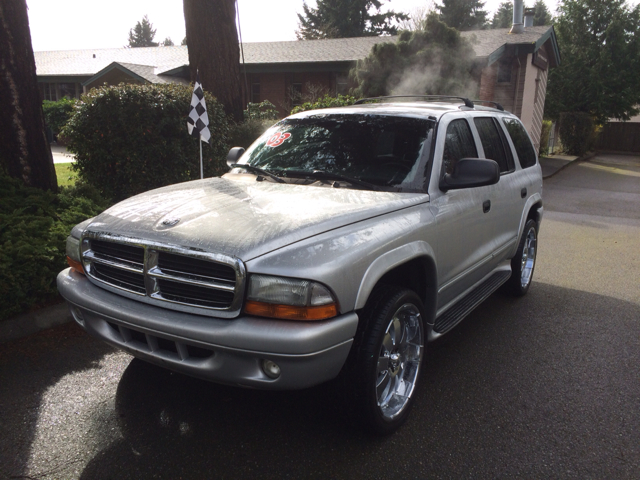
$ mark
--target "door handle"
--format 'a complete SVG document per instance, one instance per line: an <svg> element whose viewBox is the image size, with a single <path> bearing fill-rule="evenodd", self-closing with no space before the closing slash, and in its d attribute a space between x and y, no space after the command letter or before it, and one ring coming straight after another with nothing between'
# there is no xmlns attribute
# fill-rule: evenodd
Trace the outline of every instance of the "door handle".
<svg viewBox="0 0 640 480"><path fill-rule="evenodd" d="M527 189L526 187L521 189L521 198L525 198L527 195Z"/></svg>
<svg viewBox="0 0 640 480"><path fill-rule="evenodd" d="M483 202L483 212L486 213L490 211L491 205L491 201L489 200L487 200Z"/></svg>

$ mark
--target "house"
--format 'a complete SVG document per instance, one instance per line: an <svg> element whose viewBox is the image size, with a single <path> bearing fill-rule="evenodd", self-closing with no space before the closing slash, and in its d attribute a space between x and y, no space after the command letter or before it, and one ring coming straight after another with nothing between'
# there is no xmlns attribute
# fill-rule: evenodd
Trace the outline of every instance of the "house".
<svg viewBox="0 0 640 480"><path fill-rule="evenodd" d="M292 107L308 98L328 93L332 95L347 93L350 86L347 74L356 61L367 56L375 44L397 40L396 37L359 37L355 38L279 42L247 43L242 45L242 70L249 102L271 101L284 117ZM546 90L548 69L559 64L560 58L553 26L521 28L522 33L511 33L509 29L503 29L462 32L472 42L478 61L482 66L479 82L480 100L490 100L502 104L504 108L520 117L537 147L539 143ZM38 81L44 99L56 100L66 96L78 98L80 94L93 87L105 84L112 85L120 83L188 83L189 75L187 46L182 46L35 52Z"/></svg>

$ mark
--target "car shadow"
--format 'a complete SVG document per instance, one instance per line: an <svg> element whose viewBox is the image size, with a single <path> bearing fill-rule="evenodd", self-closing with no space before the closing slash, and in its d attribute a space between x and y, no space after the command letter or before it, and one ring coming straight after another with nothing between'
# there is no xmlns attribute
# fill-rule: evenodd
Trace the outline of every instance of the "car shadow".
<svg viewBox="0 0 640 480"><path fill-rule="evenodd" d="M355 428L343 412L338 382L296 392L266 392L217 385L173 373L136 360L129 364L118 385L115 406L122 438L88 462L81 478L331 478L434 477L497 476L552 477L564 472L624 477L640 471L639 463L611 461L613 457L629 459L639 458L640 422L637 417L638 382L634 362L640 355L640 305L608 297L536 283L526 297L514 300L497 293L444 338L430 344L415 407L408 423L391 437L369 437Z"/></svg>

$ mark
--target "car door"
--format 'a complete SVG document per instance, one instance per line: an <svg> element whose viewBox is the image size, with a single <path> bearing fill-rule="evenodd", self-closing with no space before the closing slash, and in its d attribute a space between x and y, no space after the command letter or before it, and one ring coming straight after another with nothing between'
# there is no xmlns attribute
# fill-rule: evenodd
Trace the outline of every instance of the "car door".
<svg viewBox="0 0 640 480"><path fill-rule="evenodd" d="M491 271L492 246L493 234L487 223L487 215L490 211L492 186L456 189L443 192L438 187L439 181L445 173L452 173L456 163L462 158L478 158L478 150L475 136L466 117L462 118L457 117L446 121L440 121L434 154L433 174L430 186L431 207L437 223L438 275L439 282L438 311L479 281Z"/></svg>
<svg viewBox="0 0 640 480"><path fill-rule="evenodd" d="M516 169L515 160L505 133L498 119L494 116L474 115L473 123L477 130L483 152L484 158L496 161L500 169L500 181L492 187L491 204L491 210L486 217L492 231L493 257L491 263L494 268L510 255L517 240L518 232L524 204L522 193L526 192L527 176L520 169Z"/></svg>

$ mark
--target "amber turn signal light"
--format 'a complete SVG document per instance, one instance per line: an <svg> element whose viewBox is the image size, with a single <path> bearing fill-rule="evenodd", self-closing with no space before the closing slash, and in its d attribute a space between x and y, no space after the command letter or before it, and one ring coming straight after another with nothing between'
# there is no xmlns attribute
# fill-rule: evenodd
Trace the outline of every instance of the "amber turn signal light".
<svg viewBox="0 0 640 480"><path fill-rule="evenodd" d="M81 263L72 259L68 256L66 256L68 264L71 268L75 270L79 273L84 275L85 272Z"/></svg>
<svg viewBox="0 0 640 480"><path fill-rule="evenodd" d="M335 304L331 304L318 306L298 306L280 305L254 301L247 301L245 308L245 313L253 315L274 318L292 320L323 320L337 316L337 308Z"/></svg>

